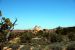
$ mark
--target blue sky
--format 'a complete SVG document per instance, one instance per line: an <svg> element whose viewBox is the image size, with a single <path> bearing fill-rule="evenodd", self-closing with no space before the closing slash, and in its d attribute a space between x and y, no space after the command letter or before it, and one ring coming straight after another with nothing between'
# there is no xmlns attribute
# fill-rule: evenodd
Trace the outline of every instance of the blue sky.
<svg viewBox="0 0 75 50"><path fill-rule="evenodd" d="M75 0L0 0L0 8L2 11L4 17L10 18L13 23L16 17L18 19L17 24L15 27L15 29L31 29L36 25L41 26L41 28L49 28L47 29L55 28L59 26L66 27L71 26L75 26L75 21L74 23L75 19Z"/></svg>

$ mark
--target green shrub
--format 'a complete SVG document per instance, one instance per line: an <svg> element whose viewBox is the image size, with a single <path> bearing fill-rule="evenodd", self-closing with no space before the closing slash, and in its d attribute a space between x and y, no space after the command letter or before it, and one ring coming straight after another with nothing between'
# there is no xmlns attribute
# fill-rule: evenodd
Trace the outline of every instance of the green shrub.
<svg viewBox="0 0 75 50"><path fill-rule="evenodd" d="M33 36L31 32L27 32L29 33L23 33L21 37L20 36L21 43L30 43Z"/></svg>
<svg viewBox="0 0 75 50"><path fill-rule="evenodd" d="M37 32L36 36L41 37L42 37L43 31L41 30L38 32Z"/></svg>
<svg viewBox="0 0 75 50"><path fill-rule="evenodd" d="M4 34L0 33L0 42L5 42L6 39Z"/></svg>
<svg viewBox="0 0 75 50"><path fill-rule="evenodd" d="M75 50L75 44L71 44L69 45L68 45L66 50Z"/></svg>
<svg viewBox="0 0 75 50"><path fill-rule="evenodd" d="M74 32L70 32L69 34L68 32L68 37L70 41L75 41L75 33Z"/></svg>
<svg viewBox="0 0 75 50"><path fill-rule="evenodd" d="M61 35L59 35L55 33L51 34L50 33L49 39L51 42L52 43L57 42L61 42L63 40Z"/></svg>

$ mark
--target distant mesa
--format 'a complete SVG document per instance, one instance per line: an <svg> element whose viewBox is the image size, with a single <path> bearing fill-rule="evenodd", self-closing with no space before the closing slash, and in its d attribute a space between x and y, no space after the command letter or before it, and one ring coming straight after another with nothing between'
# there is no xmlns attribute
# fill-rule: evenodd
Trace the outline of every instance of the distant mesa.
<svg viewBox="0 0 75 50"><path fill-rule="evenodd" d="M17 33L30 32L34 33L35 34L40 31L51 33L54 33L57 29L58 28L50 29L41 29L41 27L36 25L37 26L32 27L34 28L30 30L14 30L11 32ZM59 29L70 30L75 31L75 26L71 26L73 27L62 27Z"/></svg>

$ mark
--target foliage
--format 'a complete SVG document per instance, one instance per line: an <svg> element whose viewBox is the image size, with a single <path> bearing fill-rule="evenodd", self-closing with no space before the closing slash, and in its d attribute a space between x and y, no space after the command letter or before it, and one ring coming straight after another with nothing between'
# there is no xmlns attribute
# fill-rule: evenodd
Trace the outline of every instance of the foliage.
<svg viewBox="0 0 75 50"><path fill-rule="evenodd" d="M38 32L37 32L36 36L41 37L42 37L43 31L41 30Z"/></svg>
<svg viewBox="0 0 75 50"><path fill-rule="evenodd" d="M4 35L0 34L0 42L3 42L5 39Z"/></svg>
<svg viewBox="0 0 75 50"><path fill-rule="evenodd" d="M70 41L75 41L75 33L74 32L70 32L69 34L68 32L68 37Z"/></svg>
<svg viewBox="0 0 75 50"><path fill-rule="evenodd" d="M56 30L57 35L58 34L65 35L67 34L67 29L61 27L57 27Z"/></svg>
<svg viewBox="0 0 75 50"><path fill-rule="evenodd" d="M57 42L61 42L63 40L61 35L59 35L55 33L51 34L50 33L50 38L48 39L52 42L51 43Z"/></svg>
<svg viewBox="0 0 75 50"><path fill-rule="evenodd" d="M58 27L57 26L56 31L57 34L66 35L71 32L75 32L75 27L69 27L61 28L63 27Z"/></svg>
<svg viewBox="0 0 75 50"><path fill-rule="evenodd" d="M20 38L21 42L24 43L30 43L33 36L34 35L30 32L26 33L23 33L21 37Z"/></svg>
<svg viewBox="0 0 75 50"><path fill-rule="evenodd" d="M37 32L37 36L39 37L48 38L49 34L50 33L46 32L39 30L41 31Z"/></svg>
<svg viewBox="0 0 75 50"><path fill-rule="evenodd" d="M60 26L56 28L56 32L57 34L61 34L62 32L62 28Z"/></svg>
<svg viewBox="0 0 75 50"><path fill-rule="evenodd" d="M1 34L3 33L0 33L0 42L5 42L6 38L6 34L5 33Z"/></svg>
<svg viewBox="0 0 75 50"><path fill-rule="evenodd" d="M67 46L66 50L75 50L75 44L71 44Z"/></svg>

